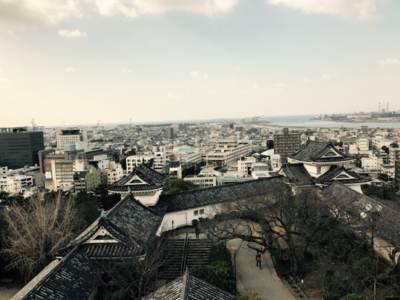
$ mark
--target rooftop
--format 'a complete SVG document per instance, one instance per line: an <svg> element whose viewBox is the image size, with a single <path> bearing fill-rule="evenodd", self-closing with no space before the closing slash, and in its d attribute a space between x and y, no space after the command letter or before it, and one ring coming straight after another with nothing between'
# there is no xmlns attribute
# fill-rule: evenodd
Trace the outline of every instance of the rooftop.
<svg viewBox="0 0 400 300"><path fill-rule="evenodd" d="M315 162L322 163L327 162L329 163L353 161L355 158L351 156L345 154L336 148L332 143L328 142L319 142L308 140L306 144L299 150L293 154L288 154L288 160L306 162Z"/></svg>
<svg viewBox="0 0 400 300"><path fill-rule="evenodd" d="M229 184L206 188L187 191L185 192L161 195L159 199L168 204L167 213L203 206L210 205L227 201L233 201L247 197L260 195L271 188L279 182L284 180L283 176L277 176L275 177L265 178L251 181Z"/></svg>
<svg viewBox="0 0 400 300"><path fill-rule="evenodd" d="M159 289L151 294L143 298L143 300L187 300L204 299L227 300L233 300L237 298L233 295L228 293L210 284L191 275L187 269L184 276L180 277L164 286Z"/></svg>

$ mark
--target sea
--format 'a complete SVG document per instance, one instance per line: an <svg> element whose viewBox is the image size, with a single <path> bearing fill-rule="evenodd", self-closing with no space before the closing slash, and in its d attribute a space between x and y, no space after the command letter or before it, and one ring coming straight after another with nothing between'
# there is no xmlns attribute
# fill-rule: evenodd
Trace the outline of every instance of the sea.
<svg viewBox="0 0 400 300"><path fill-rule="evenodd" d="M360 128L362 124L372 128L400 128L400 124L394 123L361 123L363 122L356 123L313 120L308 120L317 115L292 115L290 116L264 116L264 119L272 125L280 127L292 127L309 128L313 127L328 128ZM243 118L228 118L226 119L207 119L185 120L163 121L143 122L131 123L134 125L147 125L168 124L191 123L199 124L204 123L217 124L225 121L235 122ZM110 127L114 127L118 125L127 124L129 123L120 122L122 123L107 123L101 124L101 126ZM244 121L251 121L253 118L244 118ZM84 126L96 126L96 124L84 124ZM70 126L77 126L75 125L69 125Z"/></svg>

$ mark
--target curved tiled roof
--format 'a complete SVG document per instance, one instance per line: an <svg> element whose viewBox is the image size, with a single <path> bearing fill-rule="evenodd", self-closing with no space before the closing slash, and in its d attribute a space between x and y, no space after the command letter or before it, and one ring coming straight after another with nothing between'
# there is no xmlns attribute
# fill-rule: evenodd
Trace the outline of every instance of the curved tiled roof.
<svg viewBox="0 0 400 300"><path fill-rule="evenodd" d="M104 267L88 258L80 246L77 246L67 255L52 269L44 276L40 278L36 277L32 280L33 286L30 288L30 282L26 287L30 289L26 294L21 290L24 296L20 298L18 294L12 299L31 300L44 300L42 299L52 300L65 299L65 300L88 299L93 291L101 282L101 278L104 273ZM33 282L39 280L38 282Z"/></svg>
<svg viewBox="0 0 400 300"><path fill-rule="evenodd" d="M342 166L331 166L330 170L329 170L325 173L319 177L314 180L316 184L328 184L331 182L335 181L339 181L345 184L358 183L366 183L372 181L372 179L368 176L363 176L358 174L354 172L352 172ZM343 172L354 178L334 180L338 175L342 173Z"/></svg>
<svg viewBox="0 0 400 300"><path fill-rule="evenodd" d="M284 164L279 172L284 174L288 179L290 183L293 183L298 186L304 186L317 184L328 185L337 180L334 179L343 172L347 173L347 174L354 178L344 179L339 179L340 182L346 184L367 183L373 180L368 176L363 176L348 170L342 166L332 165L328 171L322 175L318 177L312 177L305 168L302 164Z"/></svg>
<svg viewBox="0 0 400 300"><path fill-rule="evenodd" d="M266 190L271 188L280 181L284 180L284 176L277 176L250 181L223 185L212 187L193 190L179 193L167 194L161 195L159 199L168 204L167 213L203 206L210 205L227 201L233 201L247 197L259 195L265 193Z"/></svg>
<svg viewBox="0 0 400 300"><path fill-rule="evenodd" d="M400 247L400 221L398 212L379 202L353 190L350 188L336 181L328 187L324 189L325 193L329 196L342 200L344 205L352 209L359 214L366 211L367 204L371 205L373 210L377 210L381 209L376 218L374 223L376 235L382 238L396 247ZM368 217L362 221L369 229L371 225L368 221Z"/></svg>
<svg viewBox="0 0 400 300"><path fill-rule="evenodd" d="M139 191L159 189L162 188L168 178L166 175L161 174L145 165L146 164L141 164L136 168L127 176L124 177L118 181L108 188L109 191L128 191L128 187L130 187L131 191ZM135 184L129 185L130 180L135 176L140 178L148 184Z"/></svg>
<svg viewBox="0 0 400 300"><path fill-rule="evenodd" d="M302 164L284 164L279 172L283 172L287 178L288 178L290 183L294 183L297 185L305 186L308 185L312 185L314 184L313 180L315 179L310 175Z"/></svg>
<svg viewBox="0 0 400 300"><path fill-rule="evenodd" d="M180 277L164 286L160 288L154 292L143 298L143 300L195 300L204 299L227 300L233 300L237 298L235 296L212 285L191 275L187 269L184 276Z"/></svg>
<svg viewBox="0 0 400 300"><path fill-rule="evenodd" d="M351 156L347 155L340 151L334 146L329 142L320 142L312 141L308 140L306 144L299 150L293 154L289 154L287 159L292 159L304 162L334 162L332 163L341 162L347 162L355 159ZM342 156L340 157L323 157L331 150L338 153Z"/></svg>
<svg viewBox="0 0 400 300"><path fill-rule="evenodd" d="M133 249L137 249L137 245L142 245L155 235L162 222L166 207L154 210L144 205L135 199L133 195L128 194L109 211L107 212L105 217L101 217L97 220L83 233L79 236L66 247L58 251L59 255L62 256L66 255L71 249L77 245L82 245L95 235L99 231L101 227L105 228L110 234L120 241L119 245L128 245ZM90 245L96 245L100 247L102 243L94 243ZM118 257L118 253L114 254Z"/></svg>

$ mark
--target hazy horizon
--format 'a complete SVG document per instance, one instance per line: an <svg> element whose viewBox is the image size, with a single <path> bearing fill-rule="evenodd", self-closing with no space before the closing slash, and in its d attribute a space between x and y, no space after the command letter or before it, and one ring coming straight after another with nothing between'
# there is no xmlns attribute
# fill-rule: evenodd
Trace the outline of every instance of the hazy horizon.
<svg viewBox="0 0 400 300"><path fill-rule="evenodd" d="M379 102L384 109L388 101L391 110L400 110L398 98L400 73L400 1L362 0L192 0L128 0L73 0L66 2L62 0L44 1L26 0L18 2L0 0L0 61L0 96L2 107L8 113L2 116L0 127L29 126L32 119L40 126L71 124L122 123L136 123L223 118L227 119L259 116L312 115L366 111L377 111Z"/></svg>

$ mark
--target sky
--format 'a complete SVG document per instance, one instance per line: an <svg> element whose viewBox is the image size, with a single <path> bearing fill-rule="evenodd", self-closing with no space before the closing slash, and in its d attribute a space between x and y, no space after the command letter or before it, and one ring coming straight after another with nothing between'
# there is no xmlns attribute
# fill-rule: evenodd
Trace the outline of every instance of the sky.
<svg viewBox="0 0 400 300"><path fill-rule="evenodd" d="M38 126L81 124L142 122L244 117L344 113L378 110L379 102L385 109L388 101L390 110L400 110L400 1L396 0L51 0L0 0L0 127L28 126L33 118Z"/></svg>

